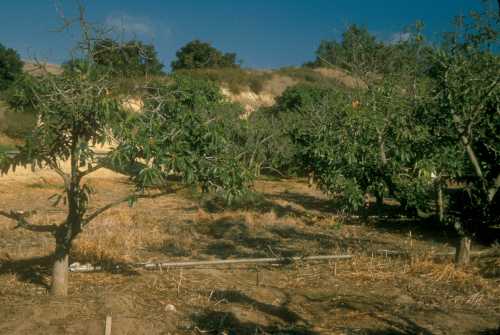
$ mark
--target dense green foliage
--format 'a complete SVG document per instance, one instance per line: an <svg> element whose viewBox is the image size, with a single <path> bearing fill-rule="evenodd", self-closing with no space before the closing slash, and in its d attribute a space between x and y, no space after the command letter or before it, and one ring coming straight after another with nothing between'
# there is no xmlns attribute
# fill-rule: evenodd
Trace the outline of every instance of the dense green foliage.
<svg viewBox="0 0 500 335"><path fill-rule="evenodd" d="M171 64L172 70L190 69L237 68L240 66L237 64L236 55L235 53L224 53L218 50L209 44L198 40L193 40L181 48L176 54L176 59Z"/></svg>
<svg viewBox="0 0 500 335"><path fill-rule="evenodd" d="M370 34L366 28L355 25L351 25L343 34L341 43L335 40L323 40L316 51L317 59L315 65L333 65L353 70L354 68L367 69L373 69L379 62L383 45L376 40L375 37Z"/></svg>
<svg viewBox="0 0 500 335"><path fill-rule="evenodd" d="M444 188L449 204L445 213L448 221L453 223L461 234L470 235L488 225L498 224L499 213L500 163L500 123L498 114L500 98L500 58L496 52L498 48L499 16L486 12L457 19L459 23L456 33L448 35L443 47L434 49L424 44L421 37L415 37L397 46L402 51L396 59L406 59L405 76L389 68L394 58L376 56L385 49L397 47L380 45L363 29L352 27L345 33L342 43L323 43L319 51L319 59L330 56L330 62L353 71L361 68L364 72L382 75L365 76L368 89L355 92L342 92L334 103L320 89L310 92L297 89L288 91L277 101L284 100L292 105L281 109L296 110L307 115L292 134L297 163L306 171L313 171L318 186L327 193L336 196L341 194L348 209L360 208L369 193L381 200L386 195L396 198L405 209L430 210L438 188ZM461 185L457 190L447 189L449 183ZM353 52L357 47L361 53L349 53L347 49Z"/></svg>
<svg viewBox="0 0 500 335"><path fill-rule="evenodd" d="M500 219L499 203L500 173L500 57L495 51L500 45L500 18L497 14L485 13L472 13L470 18L460 18L452 43L448 38L446 48L435 54L435 62L431 72L432 80L432 92L419 117L420 122L428 126L432 136L429 142L429 149L425 156L433 164L436 171L452 180L462 182L463 189L452 203L449 215L461 234L469 234L489 224L498 224Z"/></svg>
<svg viewBox="0 0 500 335"><path fill-rule="evenodd" d="M201 82L187 78L176 78L176 82L169 84L153 84L149 94L145 98L145 112L129 119L126 124L117 135L123 142L112 157L113 161L127 162L133 159L148 162L147 166L133 178L138 186L143 187L152 184L163 184L169 175L179 175L186 184L199 185L205 190L225 191L230 200L239 195L247 187L251 176L242 172L246 170L241 161L237 159L240 150L228 139L224 122L218 119L218 108L223 108L224 103L217 87L208 82ZM161 103L157 100L161 97Z"/></svg>
<svg viewBox="0 0 500 335"><path fill-rule="evenodd" d="M416 160L419 145L426 133L423 129L415 126L415 115L408 100L391 82L384 82L365 91L351 94L339 93L335 96L329 96L316 105L317 116L308 119L309 125L298 129L292 136L299 149L299 160L305 163L307 168L314 171L316 180L320 188L331 195L342 194L349 208L357 209L363 205L366 194L371 193L381 198L387 193L403 202L405 207L415 207L420 204L414 197L419 195L417 191L425 187L428 181L424 179Z"/></svg>
<svg viewBox="0 0 500 335"><path fill-rule="evenodd" d="M23 63L20 58L18 54L14 49L7 48L0 43L0 91L4 90L10 86L18 77L22 75Z"/></svg>
<svg viewBox="0 0 500 335"><path fill-rule="evenodd" d="M90 53L91 57L92 65L86 60L82 59L74 59L63 64L63 68L67 71L86 72L90 66L99 71L106 71L115 76L128 77L133 77L149 75L157 75L162 73L163 64L159 60L154 46L137 40L132 40L121 44L111 39L103 39L95 42Z"/></svg>

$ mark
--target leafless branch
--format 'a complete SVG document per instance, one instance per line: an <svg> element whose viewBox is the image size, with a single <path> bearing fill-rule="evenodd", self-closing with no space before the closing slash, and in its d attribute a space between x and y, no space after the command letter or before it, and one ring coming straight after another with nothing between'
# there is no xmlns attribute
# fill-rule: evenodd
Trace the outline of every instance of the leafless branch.
<svg viewBox="0 0 500 335"><path fill-rule="evenodd" d="M17 222L16 228L22 228L34 232L49 232L54 233L57 229L57 225L34 225L27 220L26 216L32 213L26 213L18 211L13 211L7 212L0 210L0 216L3 216Z"/></svg>

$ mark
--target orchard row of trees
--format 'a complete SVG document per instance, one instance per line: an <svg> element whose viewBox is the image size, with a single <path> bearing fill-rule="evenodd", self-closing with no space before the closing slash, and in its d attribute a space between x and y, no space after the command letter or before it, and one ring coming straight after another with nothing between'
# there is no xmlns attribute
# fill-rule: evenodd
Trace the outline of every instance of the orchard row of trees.
<svg viewBox="0 0 500 335"><path fill-rule="evenodd" d="M404 52L404 65L385 70L383 56L373 63L367 62L373 51L360 43L350 45L357 57L343 58L364 82L366 87L349 89L318 84L302 84L289 88L277 101L275 106L257 111L248 121L239 118L243 108L225 101L216 83L174 74L170 79L155 78L136 90L144 102L143 113L131 114L124 110L115 85L116 77L130 76L123 68L123 54L142 65L131 69L141 74L152 69L161 70L159 63L146 61L155 52L141 43L120 44L93 36L84 24L79 60L69 65L62 75L48 74L16 82L11 88L9 103L15 110L33 110L38 121L17 154L10 156L0 153L0 170L5 174L21 165L50 168L60 175L65 189L52 197L55 206L66 206L67 216L61 223L43 226L31 224L28 210L0 210L0 215L15 220L18 228L53 234L55 241L52 293L66 296L68 287L68 261L74 239L98 216L114 206L127 201L131 206L139 199L157 197L175 191L177 186L172 177L207 192L220 192L230 201L248 191L255 176L265 172L313 176L317 186L327 194L344 199L345 210L355 210L365 206L367 195L374 195L380 203L387 196L397 199L404 210L413 215L429 212L436 196L444 221L454 224L462 237L457 259L461 263L467 262L471 236L480 228L498 223L500 176L500 59L497 53L499 16L488 12L461 20L455 35L442 47L430 47L418 32L393 47ZM127 173L136 189L128 196L90 211L93 191L85 178L101 168L111 168ZM112 144L113 149L104 156L96 154L94 144ZM204 64L196 56L184 64ZM235 58L217 54L209 57L220 59ZM113 61L102 56L110 51ZM62 166L69 161L69 170Z"/></svg>
<svg viewBox="0 0 500 335"><path fill-rule="evenodd" d="M358 210L364 206L369 195L374 195L379 205L386 196L397 199L407 214L425 216L436 207L440 221L454 225L461 237L457 255L457 263L467 263L469 258L470 238L487 227L500 224L500 85L499 29L500 19L497 11L486 11L457 19L456 31L447 35L443 44L437 47L429 45L420 33L420 23L406 39L391 45L380 43L364 29L354 26L347 29L341 41L326 41L321 43L316 62L307 66L321 66L331 64L342 67L362 79L367 88L350 90L307 84L303 84L287 89L272 108L264 109L253 115L251 121L263 125L262 138L272 137L262 151L264 161L275 169L311 175L320 189L334 197L341 196L347 210Z"/></svg>

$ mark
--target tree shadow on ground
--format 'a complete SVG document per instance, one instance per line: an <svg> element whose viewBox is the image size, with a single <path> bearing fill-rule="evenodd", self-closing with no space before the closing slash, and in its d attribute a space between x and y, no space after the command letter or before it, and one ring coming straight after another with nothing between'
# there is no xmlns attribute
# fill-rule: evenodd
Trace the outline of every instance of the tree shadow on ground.
<svg viewBox="0 0 500 335"><path fill-rule="evenodd" d="M400 208L398 204L393 204L385 203L381 208L372 203L368 208L348 213L351 215L359 217L359 219L353 220L346 220L344 224L352 224L356 225L368 223L381 232L395 233L401 235L408 236L410 230L415 238L422 240L430 240L441 243L448 243L455 240L458 236L455 229L450 225L445 225L436 221L434 217L426 218L422 218L411 216ZM307 211L314 211L320 213L333 215L342 214L340 201L335 199L324 199L314 196L291 192L282 192L278 194L266 194L267 198L275 200L283 200L300 205ZM367 221L364 221L363 217L368 217Z"/></svg>
<svg viewBox="0 0 500 335"><path fill-rule="evenodd" d="M291 225L267 224L251 229L245 218L241 217L224 217L214 221L206 222L201 222L195 226L196 233L206 236L209 243L201 247L202 253L222 258L235 257L281 257L304 256L317 253L326 250L335 250L339 252L356 251L354 252L369 254L381 249L389 249L397 251L404 251L399 247L388 242L372 240L368 238L354 237L348 237L315 231L304 228L298 228ZM172 257L176 254L167 253Z"/></svg>
<svg viewBox="0 0 500 335"><path fill-rule="evenodd" d="M337 309L342 309L350 311L366 313L373 319L383 323L388 326L387 328L382 330L378 329L346 329L348 333L357 334L366 334L370 335L383 334L407 334L432 335L433 333L428 329L399 312L392 305L372 301L368 301L367 297L363 296L356 296L342 296L342 299L336 300L330 307Z"/></svg>
<svg viewBox="0 0 500 335"><path fill-rule="evenodd" d="M0 260L0 276L6 274L15 274L17 279L23 282L40 286L46 288L50 288L50 279L54 259L52 255L45 256L35 257L25 259L7 260ZM127 264L108 261L108 262L102 264L102 268L105 272L112 273L117 273L131 276L140 274Z"/></svg>
<svg viewBox="0 0 500 335"><path fill-rule="evenodd" d="M373 240L368 238L352 237L342 237L330 234L322 233L313 233L301 230L291 226L279 227L281 226L275 226L270 229L271 232L280 237L280 239L288 239L314 242L318 243L321 249L338 249L344 252L349 251L356 251L358 254L376 252L377 250L390 248L393 251L402 251L404 250L390 242Z"/></svg>
<svg viewBox="0 0 500 335"><path fill-rule="evenodd" d="M209 243L203 250L204 254L214 255L222 258L235 257L263 257L270 256L271 250L290 256L294 252L287 246L283 246L281 241L276 236L262 232L263 234L257 235L253 232L251 232L243 217L237 218L226 218L224 217L213 222L208 223L202 223L197 226L197 232L209 237L209 239L215 241Z"/></svg>
<svg viewBox="0 0 500 335"><path fill-rule="evenodd" d="M471 335L499 335L500 333L500 324L498 328L486 329L475 332Z"/></svg>
<svg viewBox="0 0 500 335"><path fill-rule="evenodd" d="M50 287L50 283L45 278L50 275L53 258L52 256L43 256L41 257L35 257L27 259L13 260L0 260L0 275L9 274L15 274L18 280L27 283L33 284L44 287L48 289Z"/></svg>
<svg viewBox="0 0 500 335"><path fill-rule="evenodd" d="M259 213L264 213L273 212L280 218L289 215L297 217L303 217L307 216L307 213L296 209L291 206L283 206L276 203L272 197L268 197L268 195L254 192L245 197L229 204L223 199L219 197L213 197L205 199L201 201L201 207L209 213L220 213L229 209L234 210L240 210L253 211Z"/></svg>
<svg viewBox="0 0 500 335"><path fill-rule="evenodd" d="M316 335L317 333L311 330L311 326L296 313L288 308L289 299L287 298L283 303L278 306L261 302L254 299L241 292L232 290L215 291L212 297L227 304L235 304L249 308L253 311L263 315L266 318L271 318L276 320L275 325L264 325L254 321L244 320L233 311L215 311L207 309L200 314L193 315L192 319L201 330L215 334L219 334L223 332L230 334L241 334L246 335L263 334Z"/></svg>
<svg viewBox="0 0 500 335"><path fill-rule="evenodd" d="M478 259L475 264L479 270L479 271L483 278L500 278L500 248L494 250L488 255L486 255Z"/></svg>

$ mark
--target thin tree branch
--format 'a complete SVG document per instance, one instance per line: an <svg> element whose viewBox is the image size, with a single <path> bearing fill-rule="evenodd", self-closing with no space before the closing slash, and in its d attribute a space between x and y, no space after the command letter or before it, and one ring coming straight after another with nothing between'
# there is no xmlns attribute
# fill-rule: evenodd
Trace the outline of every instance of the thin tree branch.
<svg viewBox="0 0 500 335"><path fill-rule="evenodd" d="M88 175L104 167L102 164L97 164L92 167L87 169L87 170L79 172L80 177L83 177Z"/></svg>
<svg viewBox="0 0 500 335"><path fill-rule="evenodd" d="M49 162L48 164L50 168L54 170L63 180L66 188L68 188L70 181L70 176L63 171L58 165L57 163L53 162Z"/></svg>
<svg viewBox="0 0 500 335"><path fill-rule="evenodd" d="M18 212L13 211L7 212L0 210L0 216L3 216L17 222L15 229L22 228L34 232L49 232L54 233L57 229L58 225L34 225L27 220L26 219L26 213Z"/></svg>
<svg viewBox="0 0 500 335"><path fill-rule="evenodd" d="M469 139L466 135L464 130L460 129L460 117L454 113L453 116L453 120L456 128L460 135L460 139L466 150L467 154L477 176L482 180L484 179L484 175L483 173L477 157L473 149Z"/></svg>

